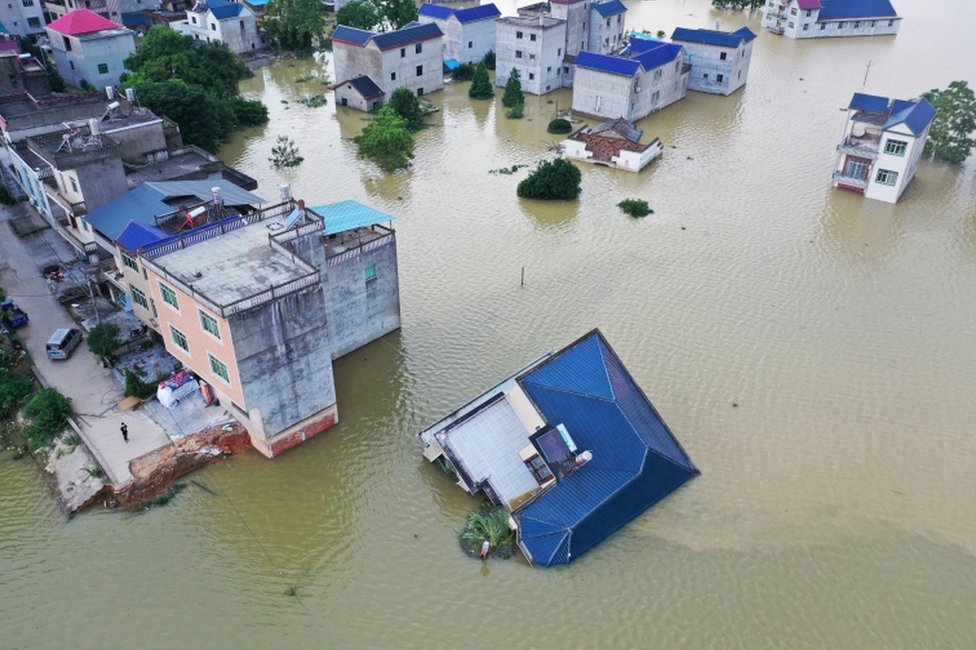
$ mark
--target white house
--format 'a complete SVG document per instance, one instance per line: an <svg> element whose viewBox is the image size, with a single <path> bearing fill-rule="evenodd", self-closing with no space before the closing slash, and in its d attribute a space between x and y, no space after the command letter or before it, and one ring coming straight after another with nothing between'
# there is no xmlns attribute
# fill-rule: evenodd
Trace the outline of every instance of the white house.
<svg viewBox="0 0 976 650"><path fill-rule="evenodd" d="M401 29L383 33L376 33L340 25L332 34L333 52L337 82L333 86L338 104L371 111L378 106L399 87L406 87L419 96L440 90L443 86L442 32L436 24L413 22ZM383 92L376 100L375 89ZM368 99L364 94L373 96Z"/></svg>
<svg viewBox="0 0 976 650"><path fill-rule="evenodd" d="M466 63L475 64L481 61L488 52L495 49L496 35L496 19L502 14L493 3L461 9L427 2L418 9L419 23L436 23L443 33L443 57L445 61L452 60L462 64Z"/></svg>
<svg viewBox="0 0 976 650"><path fill-rule="evenodd" d="M496 63L496 85L505 86L513 68L518 70L523 92L540 95L563 87L564 62L566 42L566 21L539 14L535 17L524 16L504 17L497 20Z"/></svg>
<svg viewBox="0 0 976 650"><path fill-rule="evenodd" d="M45 28L45 6L41 0L18 0L9 2L0 3L0 21L8 33L17 36L24 36L43 33Z"/></svg>
<svg viewBox="0 0 976 650"><path fill-rule="evenodd" d="M701 29L679 28L672 33L672 41L684 46L688 56L688 60L692 67L688 86L690 90L709 93L728 95L744 85L747 79L755 34L745 26L733 32Z"/></svg>
<svg viewBox="0 0 976 650"><path fill-rule="evenodd" d="M685 97L687 93L690 67L685 60L685 50L681 45L645 38L631 37L628 47L621 55L614 56L590 52L581 52L576 56L572 107L574 112L592 116L613 119L620 117L634 122Z"/></svg>
<svg viewBox="0 0 976 650"><path fill-rule="evenodd" d="M187 19L173 24L175 30L201 41L226 43L233 52L240 54L256 50L263 46L257 28L257 21L254 12L244 4L227 2L223 0L197 1L194 7L186 12Z"/></svg>
<svg viewBox="0 0 976 650"><path fill-rule="evenodd" d="M926 99L905 100L855 93L848 108L848 118L842 142L837 147L838 154L833 179L833 186L863 193L865 197L895 204L915 175L931 125L937 114L936 110Z"/></svg>
<svg viewBox="0 0 976 650"><path fill-rule="evenodd" d="M588 51L609 54L619 51L625 44L624 25L627 8L620 0L609 0L592 4L590 13Z"/></svg>
<svg viewBox="0 0 976 650"><path fill-rule="evenodd" d="M85 81L98 88L117 85L124 70L124 62L135 50L133 32L87 9L76 9L48 25L46 30L59 74L70 85L78 87Z"/></svg>
<svg viewBox="0 0 976 650"><path fill-rule="evenodd" d="M775 33L792 38L807 38L889 35L896 34L900 26L901 19L888 0L767 0L762 22L763 27Z"/></svg>
<svg viewBox="0 0 976 650"><path fill-rule="evenodd" d="M565 157L600 165L623 169L634 172L640 171L663 152L663 146L658 138L654 138L651 142L642 144L640 140L644 132L622 117L593 127L585 126L573 133L560 144Z"/></svg>

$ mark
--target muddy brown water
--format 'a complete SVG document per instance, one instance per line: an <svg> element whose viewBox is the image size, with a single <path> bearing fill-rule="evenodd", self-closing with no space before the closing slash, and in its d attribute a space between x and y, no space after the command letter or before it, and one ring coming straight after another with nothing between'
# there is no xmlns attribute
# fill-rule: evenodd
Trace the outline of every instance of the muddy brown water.
<svg viewBox="0 0 976 650"><path fill-rule="evenodd" d="M141 514L92 512L63 524L34 466L0 456L0 647L458 647L595 648L680 647L967 648L976 646L976 426L976 197L973 162L959 168L925 161L900 204L894 207L830 188L829 179L851 92L860 89L870 61L866 91L905 97L973 75L975 3L896 1L905 24L897 38L794 42L758 30L758 15L745 20L759 35L746 90L727 98L696 94L641 123L647 135L662 138L666 154L641 175L583 166L583 194L576 204L543 204L517 200L514 187L526 172L501 176L489 170L543 159L552 138L543 128L555 109L569 106L569 91L527 100L526 120L506 120L498 103L472 103L463 84L429 97L441 110L418 137L413 171L386 176L357 158L351 138L365 125L363 114L336 109L321 79L297 80L328 72L328 63L286 61L261 70L243 89L269 104L271 123L236 136L220 154L259 181L262 195L272 200L283 181L311 204L356 198L397 216L403 308L403 330L336 363L341 423L327 434L271 463L255 453L193 474L218 496L191 486L166 507ZM561 346L599 325L703 472L701 476L569 567L537 571L518 561L479 563L463 556L455 533L476 503L423 461L413 435L422 427L540 353ZM628 27L740 25L735 15L712 13L704 0L631 2ZM305 161L295 170L275 172L266 161L278 134L295 137ZM614 205L625 197L647 198L656 214L640 221L625 217ZM312 110L297 102L303 95L325 92L330 105Z"/></svg>

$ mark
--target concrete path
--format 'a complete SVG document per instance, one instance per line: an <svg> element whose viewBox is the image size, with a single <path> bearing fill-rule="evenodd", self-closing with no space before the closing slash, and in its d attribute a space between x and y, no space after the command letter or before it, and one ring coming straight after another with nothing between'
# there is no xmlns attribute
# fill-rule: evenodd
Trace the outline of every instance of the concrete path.
<svg viewBox="0 0 976 650"><path fill-rule="evenodd" d="M113 484L121 487L133 480L128 465L132 459L171 443L165 432L146 416L137 411L120 412L116 405L123 397L123 388L98 361L83 342L66 361L50 361L46 355L46 342L57 327L78 327L49 290L40 270L47 264L70 259L72 255L58 235L50 229L23 239L17 237L10 228L9 219L20 214L21 206L0 206L0 282L9 294L29 315L30 323L19 329L18 334L32 355L36 370L44 382L71 398L82 438ZM124 442L120 432L121 422L128 424L129 442Z"/></svg>

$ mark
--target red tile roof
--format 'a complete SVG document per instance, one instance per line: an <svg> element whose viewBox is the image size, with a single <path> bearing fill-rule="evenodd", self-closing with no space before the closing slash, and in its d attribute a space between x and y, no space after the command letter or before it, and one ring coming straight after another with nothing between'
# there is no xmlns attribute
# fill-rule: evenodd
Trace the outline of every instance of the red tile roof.
<svg viewBox="0 0 976 650"><path fill-rule="evenodd" d="M71 11L61 18L50 23L47 27L52 30L65 35L74 36L112 29L120 29L119 25L87 9L82 8Z"/></svg>

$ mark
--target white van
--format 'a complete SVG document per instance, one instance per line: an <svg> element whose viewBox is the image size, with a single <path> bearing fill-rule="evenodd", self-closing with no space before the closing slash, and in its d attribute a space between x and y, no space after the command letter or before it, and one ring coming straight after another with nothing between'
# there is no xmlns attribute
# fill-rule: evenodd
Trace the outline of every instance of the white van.
<svg viewBox="0 0 976 650"><path fill-rule="evenodd" d="M48 357L53 360L64 360L68 359L75 348L79 345L82 340L82 335L79 329L73 328L57 329L47 343L46 348Z"/></svg>

